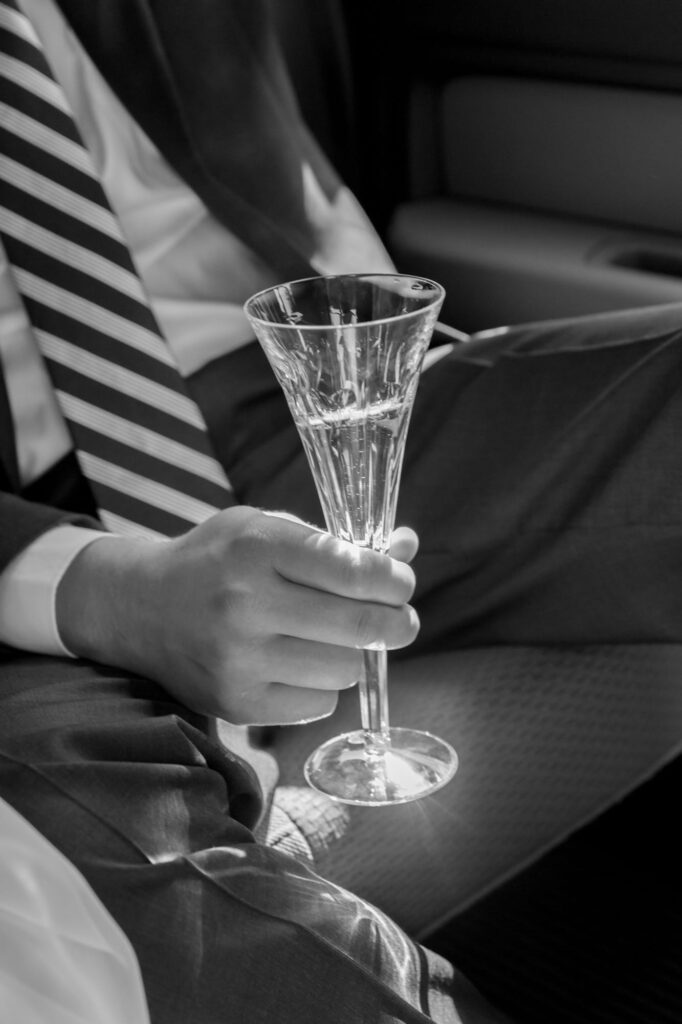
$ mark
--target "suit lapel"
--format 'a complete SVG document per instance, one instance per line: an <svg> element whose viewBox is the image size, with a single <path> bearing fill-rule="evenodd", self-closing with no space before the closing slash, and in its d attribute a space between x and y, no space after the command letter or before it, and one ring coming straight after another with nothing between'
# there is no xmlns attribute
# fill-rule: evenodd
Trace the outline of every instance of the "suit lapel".
<svg viewBox="0 0 682 1024"><path fill-rule="evenodd" d="M340 183L304 128L269 24L264 0L233 0L229 3L194 0L154 3L149 0L58 0L65 16L109 84L171 164L221 220L284 277L314 274L309 261L318 244L305 213L302 189L302 164L311 163L327 194L333 194Z"/></svg>

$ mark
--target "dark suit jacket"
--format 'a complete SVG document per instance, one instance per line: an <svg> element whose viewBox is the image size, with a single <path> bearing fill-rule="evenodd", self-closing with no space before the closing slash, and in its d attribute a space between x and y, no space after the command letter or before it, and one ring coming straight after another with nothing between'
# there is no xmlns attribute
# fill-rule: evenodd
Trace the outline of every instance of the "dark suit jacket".
<svg viewBox="0 0 682 1024"><path fill-rule="evenodd" d="M318 243L304 213L301 190L301 161L310 161L328 195L338 188L338 179L302 123L268 16L266 0L173 0L58 0L60 7L109 84L178 173L202 199L215 216L265 258L284 280L313 274L309 260ZM0 570L29 542L65 515L21 496L7 396L0 371Z"/></svg>

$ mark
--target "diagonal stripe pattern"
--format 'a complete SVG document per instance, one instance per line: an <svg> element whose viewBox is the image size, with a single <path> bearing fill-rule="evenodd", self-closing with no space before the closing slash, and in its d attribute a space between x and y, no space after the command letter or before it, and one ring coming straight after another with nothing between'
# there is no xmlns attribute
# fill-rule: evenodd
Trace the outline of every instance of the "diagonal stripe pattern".
<svg viewBox="0 0 682 1024"><path fill-rule="evenodd" d="M104 524L117 532L154 536L175 536L235 501L224 472L213 456L202 414L188 393L171 354L161 334L115 217L70 113L66 97L50 71L34 28L12 0L0 0L0 235L63 414L71 432L81 468L90 483Z"/></svg>

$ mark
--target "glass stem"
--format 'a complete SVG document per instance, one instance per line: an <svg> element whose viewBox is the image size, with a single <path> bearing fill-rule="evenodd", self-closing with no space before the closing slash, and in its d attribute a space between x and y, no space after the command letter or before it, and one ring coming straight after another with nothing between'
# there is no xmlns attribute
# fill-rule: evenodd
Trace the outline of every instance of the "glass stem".
<svg viewBox="0 0 682 1024"><path fill-rule="evenodd" d="M389 734L388 701L387 689L387 651L364 650L364 673L359 685L362 729L371 733L377 742L387 742Z"/></svg>

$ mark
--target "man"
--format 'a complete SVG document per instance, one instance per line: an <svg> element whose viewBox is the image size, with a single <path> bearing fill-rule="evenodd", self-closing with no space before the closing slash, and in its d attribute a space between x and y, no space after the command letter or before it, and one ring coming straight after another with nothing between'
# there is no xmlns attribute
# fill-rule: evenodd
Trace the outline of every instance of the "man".
<svg viewBox="0 0 682 1024"><path fill-rule="evenodd" d="M179 405L202 413L226 480L210 462L211 480L225 493L224 510L177 525L175 540L150 539L144 528L127 531L128 511L164 513L163 499L113 488L88 450L79 469L70 450L81 401L47 380L43 362L54 362L54 335L33 318L55 303L18 262L26 241L9 214L2 231L21 301L8 284L3 336L2 455L5 491L0 497L1 596L2 794L79 867L134 943L154 1019L207 1021L256 1014L307 1021L458 1019L498 1019L461 977L415 944L379 912L253 840L260 795L249 767L206 735L205 714L243 723L287 723L328 714L357 676L361 647L379 640L395 650L413 642L419 625L412 601L414 535L397 537L393 559L355 551L298 522L259 510L284 510L310 522L320 518L309 475L279 391L237 310L249 293L279 278L391 267L380 244L300 123L262 9L254 3L145 5L21 2L21 9L40 38L131 250L156 318L187 384ZM674 428L679 354L678 309L594 323L587 353L580 324L553 335L542 328L473 341L425 376L411 430L400 517L428 539L416 563L422 650L459 643L678 640L680 571L670 556L671 514L679 492L669 493L671 448L657 443ZM623 495L652 523L632 544L619 538ZM656 450L660 488L642 496L639 471ZM95 260L77 269L99 296L109 285ZM7 149L5 206L19 153ZM4 128L5 144L23 150L10 117ZM138 296L132 272L121 262L115 273ZM63 103L34 64L51 105ZM79 304L75 314L52 309L63 321L86 318ZM121 426L109 407L102 435ZM103 537L95 516L113 526ZM4 31L18 32L10 11ZM496 411L481 426L480 408Z"/></svg>
<svg viewBox="0 0 682 1024"><path fill-rule="evenodd" d="M137 296L140 288L122 256L113 220L96 193L95 177L63 113L68 105L41 62L43 39L102 176L134 241L134 253L180 361L194 371L213 357L226 332L231 345L248 340L240 302L275 273L218 221L163 161L96 72L55 6L0 4L0 29L13 48L3 63L4 112L20 91L32 104L30 120L49 115L51 145L41 149L45 128L26 141L24 111L3 120L3 239L13 265L3 275L3 415L2 576L3 699L2 788L8 799L80 868L135 944L153 1019L168 1021L244 1019L253 1014L302 1020L453 1018L456 1003L480 1008L480 1020L498 1018L439 958L426 955L380 912L318 878L309 867L255 844L250 828L259 816L260 790L250 768L208 736L203 711L247 722L295 721L331 711L336 693L358 675L360 648L374 638L396 647L414 637L417 618L407 605L414 579L406 564L370 554L367 559L302 524L237 505L206 452L202 455L230 507L180 538L162 581L159 562L134 585L127 572L171 553L176 542L150 541L144 524L129 537L107 538L84 513L100 512L72 456L64 422L34 343L45 338L26 286L37 274L20 265L20 246L37 236L56 275L68 264L89 275L95 302L111 281ZM386 258L349 196L339 215L327 198L330 173L294 121L289 101L289 122L302 135L294 151L296 178L288 179L286 129L273 142L266 175L280 175L284 210L264 210L261 243L289 274L308 266L297 249L314 251L315 233L300 216L278 236L268 223L299 203L301 151L312 150L308 201L317 204L320 241L335 245L335 223L356 260ZM227 409L216 402L212 411L231 420L220 433L230 445L244 444L240 405L255 382L257 398L277 393L259 358L236 377ZM177 704L170 691L135 676L137 657L154 647L146 614L164 626L167 667L186 696ZM203 43L231 38L236 51L258 31L245 4L238 14L216 6ZM215 185L209 171L200 170L205 187L240 220L258 228L258 205L244 208L253 154L245 154L241 194ZM51 305L53 283L45 284L38 305L70 320L69 344L92 318L87 292ZM56 152L66 177L45 186L36 203L50 206L50 225L27 223L41 169L26 170L37 148L46 169ZM72 229L82 206L98 205L83 235L107 234L100 253L84 256L80 238L55 242L55 220ZM92 338L115 322L125 337L152 346L150 321L123 327L119 313L99 308ZM117 26L154 55L159 39L141 4L132 20ZM87 6L71 5L83 33L95 27L106 49L117 33ZM239 112L253 68L248 52L235 62L231 104ZM70 651L82 656L91 644L99 665L128 663L124 674L57 657ZM106 602L83 630L85 614L120 577L120 602ZM99 647L104 634L136 649L133 658ZM163 397L186 412L192 398L167 386ZM99 549L108 560L91 574L90 557ZM227 456L235 487L240 487L238 458ZM181 119L176 109L167 120L168 139ZM163 592L173 612L156 619ZM176 647L180 628L195 649ZM114 607L135 610L127 625ZM23 190L19 210L9 208L15 192ZM78 372L95 353L82 351ZM201 163L190 149L183 164ZM265 411L268 434L277 427ZM140 54L141 73L150 54Z"/></svg>

